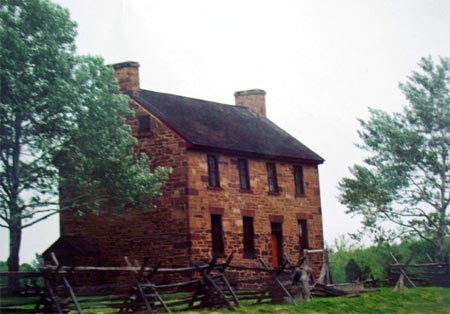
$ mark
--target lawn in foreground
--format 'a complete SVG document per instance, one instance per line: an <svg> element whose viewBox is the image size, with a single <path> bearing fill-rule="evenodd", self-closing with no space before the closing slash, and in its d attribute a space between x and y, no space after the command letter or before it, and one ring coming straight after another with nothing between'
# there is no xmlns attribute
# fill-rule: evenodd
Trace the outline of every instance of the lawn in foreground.
<svg viewBox="0 0 450 314"><path fill-rule="evenodd" d="M381 291L361 294L356 297L342 297L314 298L309 302L302 303L298 305L273 305L243 306L233 311L222 309L211 311L206 310L200 311L192 311L184 312L189 314L200 313L198 314L211 313L217 314L226 313L284 313L288 314L292 313L311 314L347 314L354 313L369 314L373 313L388 314L392 313L399 314L450 314L450 289L446 288L424 288L408 289L400 291L395 291L391 288L383 288Z"/></svg>
<svg viewBox="0 0 450 314"><path fill-rule="evenodd" d="M209 310L208 309L183 312L176 313L197 314L224 314L273 313L288 314L292 313L305 314L373 314L450 314L450 288L440 288L428 287L424 288L407 289L400 291L395 291L391 288L383 288L378 292L363 293L356 297L341 297L313 298L310 302L306 302L296 305L283 304L275 305L270 304L260 305L249 305L245 304L234 311L225 309ZM90 309L82 310L86 314L102 314L117 313L117 309L108 308L110 309ZM74 310L70 313L76 313Z"/></svg>

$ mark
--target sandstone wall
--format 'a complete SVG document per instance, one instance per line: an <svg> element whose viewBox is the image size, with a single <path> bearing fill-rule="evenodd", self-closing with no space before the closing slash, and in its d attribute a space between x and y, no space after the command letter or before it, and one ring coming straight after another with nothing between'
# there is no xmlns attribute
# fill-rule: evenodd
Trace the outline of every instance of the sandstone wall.
<svg viewBox="0 0 450 314"><path fill-rule="evenodd" d="M225 254L236 251L233 263L251 266L255 265L255 259L245 258L243 250L243 216L252 216L254 221L255 243L255 257L262 257L269 265L273 265L271 253L271 222L282 222L283 242L283 252L287 254L293 263L297 262L301 248L299 244L298 219L307 219L309 249L323 248L323 237L318 170L316 165L303 165L305 192L303 196L296 196L293 172L293 164L280 162L276 162L276 166L279 189L279 194L273 194L268 192L266 165L266 160L250 159L248 163L251 192L240 191L237 163L237 157L224 155L218 155L220 182L220 189L212 189L208 187L207 153L188 151L188 200L192 247L192 256L200 258L212 251L210 214L222 214ZM311 257L317 274L322 260L320 255Z"/></svg>
<svg viewBox="0 0 450 314"><path fill-rule="evenodd" d="M137 115L128 121L134 134L138 139L138 144L135 149L136 153L145 152L150 155L152 168L162 165L172 167L173 172L163 190L163 196L157 198L154 203L158 209L154 211L143 211L139 209L132 209L121 215L104 210L99 215L89 214L79 217L69 213L62 213L60 218L61 226L61 235L80 236L95 242L102 254L96 258L96 263L108 265L124 265L123 256L128 255L132 260L136 258L139 262L146 256L150 257L152 262L162 259L164 265L186 265L189 259L190 251L187 212L187 199L185 195L185 187L187 183L187 161L185 141L159 121L155 117L151 117L151 131L145 134L138 134L137 116L147 114L143 109L135 104L131 104Z"/></svg>
<svg viewBox="0 0 450 314"><path fill-rule="evenodd" d="M186 265L191 257L201 261L212 251L211 226L211 214L222 215L225 255L235 252L233 264L255 266L255 258L261 257L273 266L271 250L271 222L282 223L283 241L283 250L293 262L297 262L301 250L299 242L298 219L307 220L309 249L323 248L323 237L318 170L316 165L303 165L303 170L305 193L301 197L295 194L293 164L285 162L275 162L280 193L268 193L266 160L256 159L248 159L251 191L240 191L236 157L217 153L220 177L220 189L213 189L208 186L207 153L187 150L185 141L155 117L151 117L151 125L150 132L139 135L137 121L139 115L149 114L142 108L132 102L132 107L136 112L136 117L128 121L137 140L136 153L145 152L150 155L153 168L160 165L173 167L173 172L163 191L163 196L155 200L157 209L152 212L135 209L120 215L105 211L98 216L91 214L80 217L67 213L61 214L61 235L80 236L95 242L102 252L96 259L96 264L113 265L124 265L123 255L139 260L148 255L153 263L161 259L166 266ZM255 253L254 258L245 258L243 250L243 216L253 216L255 237ZM322 258L317 255L312 257L315 273L318 274Z"/></svg>

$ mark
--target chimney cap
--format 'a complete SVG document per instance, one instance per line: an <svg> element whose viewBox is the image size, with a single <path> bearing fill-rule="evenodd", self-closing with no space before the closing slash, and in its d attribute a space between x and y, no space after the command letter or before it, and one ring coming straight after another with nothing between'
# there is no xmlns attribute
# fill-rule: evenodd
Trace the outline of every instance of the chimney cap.
<svg viewBox="0 0 450 314"><path fill-rule="evenodd" d="M138 62L134 61L126 61L124 62L118 63L111 65L115 68L113 69L118 69L126 67L138 67L141 65Z"/></svg>
<svg viewBox="0 0 450 314"><path fill-rule="evenodd" d="M234 94L235 98L237 96L241 96L252 95L259 94L265 96L266 94L266 92L264 90L260 89L249 89L251 90L236 91Z"/></svg>

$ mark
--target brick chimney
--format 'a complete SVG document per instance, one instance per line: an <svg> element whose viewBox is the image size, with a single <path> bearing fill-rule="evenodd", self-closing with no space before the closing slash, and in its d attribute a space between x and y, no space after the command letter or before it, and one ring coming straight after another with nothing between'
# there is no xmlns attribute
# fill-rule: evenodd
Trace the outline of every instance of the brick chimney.
<svg viewBox="0 0 450 314"><path fill-rule="evenodd" d="M238 91L234 93L235 99L235 106L241 106L246 107L253 111L258 117L266 117L266 112L265 99L266 91L259 89L254 89L250 90Z"/></svg>
<svg viewBox="0 0 450 314"><path fill-rule="evenodd" d="M139 63L132 61L128 61L120 63L113 65L115 72L114 76L118 81L120 89L120 92L126 93L130 93L137 96L140 92L139 75Z"/></svg>

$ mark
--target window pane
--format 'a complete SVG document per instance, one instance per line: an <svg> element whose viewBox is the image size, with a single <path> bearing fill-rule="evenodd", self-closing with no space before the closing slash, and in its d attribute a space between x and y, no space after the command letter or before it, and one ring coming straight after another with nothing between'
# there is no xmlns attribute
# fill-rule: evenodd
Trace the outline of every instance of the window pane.
<svg viewBox="0 0 450 314"><path fill-rule="evenodd" d="M254 255L254 231L253 218L251 217L243 217L243 232L244 256L253 257Z"/></svg>
<svg viewBox="0 0 450 314"><path fill-rule="evenodd" d="M250 188L248 173L248 164L246 159L238 159L238 167L240 184L240 188L244 190L249 190Z"/></svg>
<svg viewBox="0 0 450 314"><path fill-rule="evenodd" d="M269 191L273 192L278 191L277 181L276 168L275 163L267 163L267 171L268 183L268 187Z"/></svg>
<svg viewBox="0 0 450 314"><path fill-rule="evenodd" d="M303 252L304 249L308 249L308 239L307 220L298 220L299 241L300 248L300 252Z"/></svg>
<svg viewBox="0 0 450 314"><path fill-rule="evenodd" d="M220 215L211 215L211 222L212 244L212 250L214 255L223 255L224 253L223 233L222 226L222 216Z"/></svg>
<svg viewBox="0 0 450 314"><path fill-rule="evenodd" d="M138 116L138 132L141 133L150 132L150 116L148 115L141 115L143 116Z"/></svg>
<svg viewBox="0 0 450 314"><path fill-rule="evenodd" d="M214 187L219 187L219 175L217 163L217 157L215 156L209 155L208 158L208 176L209 186Z"/></svg>
<svg viewBox="0 0 450 314"><path fill-rule="evenodd" d="M294 166L294 174L296 194L300 194L300 195L304 194L304 189L303 174L303 170L301 166Z"/></svg>

